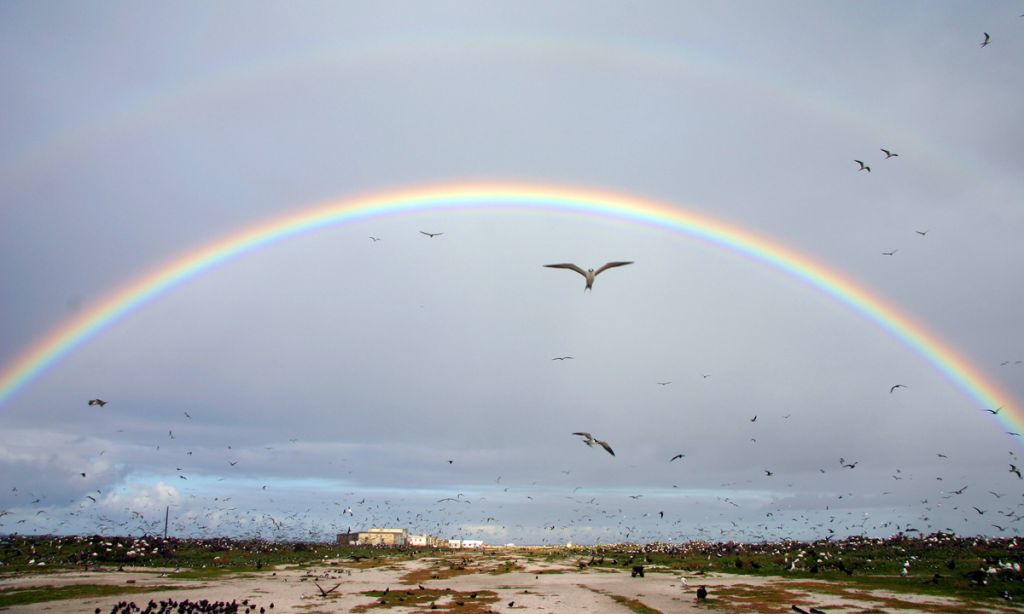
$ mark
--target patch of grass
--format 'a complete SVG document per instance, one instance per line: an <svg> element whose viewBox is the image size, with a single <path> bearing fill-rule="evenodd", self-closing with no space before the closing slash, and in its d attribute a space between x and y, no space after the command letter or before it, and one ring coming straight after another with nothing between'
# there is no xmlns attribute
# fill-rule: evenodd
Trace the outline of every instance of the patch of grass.
<svg viewBox="0 0 1024 614"><path fill-rule="evenodd" d="M650 607L637 599L611 593L607 591L591 587L581 584L577 584L578 588L583 588L610 598L616 602L639 614L663 614L661 611Z"/></svg>
<svg viewBox="0 0 1024 614"><path fill-rule="evenodd" d="M436 611L456 611L468 614L485 614L491 611L489 605L497 602L499 598L496 592L487 590L477 591L458 591L439 589L413 589L415 590L379 591L369 591L362 594L376 599L373 603L354 607L351 612L366 612L373 609L404 608L428 606L434 603Z"/></svg>
<svg viewBox="0 0 1024 614"><path fill-rule="evenodd" d="M66 599L81 599L135 593L177 590L185 590L196 587L172 586L161 585L155 586L127 586L84 584L36 587L22 588L0 589L0 608Z"/></svg>

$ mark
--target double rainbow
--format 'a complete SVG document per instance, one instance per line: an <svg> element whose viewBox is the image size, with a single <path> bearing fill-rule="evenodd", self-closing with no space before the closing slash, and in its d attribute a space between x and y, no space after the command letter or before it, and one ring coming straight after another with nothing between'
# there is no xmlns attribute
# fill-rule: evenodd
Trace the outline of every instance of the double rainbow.
<svg viewBox="0 0 1024 614"><path fill-rule="evenodd" d="M981 407L1006 407L997 417L1010 430L1021 430L1020 407L1011 396L933 333L853 281L798 252L753 233L712 218L639 197L584 189L535 185L490 183L443 185L343 199L320 204L243 229L183 255L129 283L47 334L0 371L0 408L15 394L70 352L124 316L176 286L221 263L278 241L325 227L383 215L397 215L413 211L504 207L516 210L550 210L600 216L665 228L690 235L739 253L789 274L853 309L915 351Z"/></svg>

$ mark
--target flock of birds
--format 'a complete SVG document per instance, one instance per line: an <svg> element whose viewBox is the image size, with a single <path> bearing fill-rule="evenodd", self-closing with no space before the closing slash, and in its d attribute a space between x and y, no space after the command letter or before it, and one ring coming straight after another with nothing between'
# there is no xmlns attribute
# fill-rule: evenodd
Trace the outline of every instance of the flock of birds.
<svg viewBox="0 0 1024 614"><path fill-rule="evenodd" d="M786 538L792 527L801 525L811 533L823 533L829 538L838 533L856 534L870 530L908 533L939 529L930 516L944 508L946 512L962 510L958 500L968 491L969 485L949 490L940 490L936 501L921 500L923 512L911 518L899 511L893 517L869 527L867 518L850 517L850 513L832 509L832 505L853 497L852 491L833 495L817 516L790 509L787 503L777 499L769 506L751 503L747 516L729 516L723 510L742 507L728 492L736 483L723 483L717 501L707 509L713 517L690 538L714 538L711 527L718 527L718 537L755 539ZM423 532L452 536L476 529L483 536L492 535L491 528L498 523L494 507L473 511L485 498L476 498L477 506L462 493L437 500L441 506L432 517L415 502L406 502L393 498L379 498L367 505L367 498L351 491L352 502L332 501L340 519L357 520L368 526L404 525L419 527ZM309 505L305 510L285 514L264 512L257 501L250 500L248 508L242 509L231 504L232 497L216 496L206 502L207 511L190 513L175 520L174 530L201 535L229 531L243 537L305 538L330 536L328 531L347 530L338 520L324 526L312 512L316 496L312 495L298 507ZM547 518L542 525L551 535L539 541L560 542L572 537L575 528L591 528L598 519L615 522L609 532L595 537L611 541L658 540L669 531L656 525L639 528L640 524L657 515L660 522L666 520L666 510L624 509L623 503L610 494L577 496L583 486L577 486L564 494L552 495L549 489L531 491L525 486L523 496L515 505L560 496L571 502L572 510L570 517ZM159 533L163 521L163 509L153 506L147 518L140 510L125 508L121 518L109 518L106 511L96 512L90 521L97 531ZM980 517L991 512L1004 519L990 525L1000 533L1019 534L1018 523L1024 519L1024 502L1008 503L1007 492L988 491L989 501L1000 504L999 508L983 508L984 503L977 498L974 505L961 506ZM585 269L573 263L545 264L546 268L569 270L581 275L585 281L584 291L591 291L598 275L611 269L632 265L634 261L610 261L595 269ZM24 524L34 517L45 516L51 508L33 493L32 502L16 506L16 511L0 510L0 531L4 528L3 517L22 516L16 524ZM610 443L585 431L572 432L589 448L599 447L613 457L617 456ZM1010 450L1009 472L1019 480L1024 480L1015 451ZM70 518L60 522L55 519L36 521L35 526L57 532ZM840 470L856 470L861 461L848 461L842 456L838 464ZM80 500L78 507L66 513L71 517L86 514L88 504ZM100 397L87 400L88 407L105 408L109 403ZM896 482L913 478L895 467L890 478ZM863 160L854 159L858 172L872 173L872 167ZM888 148L880 148L884 161L898 158L900 154ZM99 489L82 497L96 506L100 503L93 494L103 496ZM432 240L446 233L419 230L420 234ZM777 477L776 469L763 468L764 479ZM683 461L688 455L677 452L667 462ZM225 461L234 470L240 465L238 458L229 458ZM891 491L865 495L866 500L887 496ZM889 389L890 395L908 386L894 383ZM984 33L982 49L993 43L990 34ZM182 448L184 442L176 441L174 447L183 449L186 456L192 456L192 450ZM550 359L559 362L573 360L574 356L564 355ZM637 505L643 494L627 495ZM264 483L257 492L270 496ZM369 239L376 245L382 237L370 235ZM996 416L1002 408L983 410ZM672 381L657 381L658 386L670 386ZM446 503L459 503L459 509L448 508ZM890 250L882 254L892 257L899 250ZM168 440L177 440L172 429L168 433ZM914 230L923 238L929 230ZM16 496L21 495L15 485L10 491ZM187 481L185 473L177 473L180 480ZM264 452L273 452L274 447L264 446ZM948 459L947 455L938 452L937 458ZM191 421L192 415L184 411L185 418ZM824 475L828 471L823 466L818 472ZM702 379L710 378L710 374L700 373ZM447 459L447 465L454 465L454 459ZM522 524L510 528L528 529ZM758 422L757 414L748 421ZM678 526L682 519L675 519L673 524ZM31 505L38 505L39 509L31 511ZM503 492L508 493L512 487L504 487ZM269 497L264 503L274 503Z"/></svg>

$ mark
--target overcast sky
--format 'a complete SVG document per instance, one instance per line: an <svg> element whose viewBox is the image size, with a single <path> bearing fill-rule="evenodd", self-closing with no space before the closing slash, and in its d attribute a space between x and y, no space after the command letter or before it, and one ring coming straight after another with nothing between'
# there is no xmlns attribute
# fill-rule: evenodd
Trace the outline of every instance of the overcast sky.
<svg viewBox="0 0 1024 614"><path fill-rule="evenodd" d="M667 229L559 210L432 210L360 220L276 242L179 285L86 342L0 407L0 533L159 531L168 505L174 534L325 538L338 530L383 526L504 543L801 538L951 529L963 534L1008 535L1020 532L1024 485L1009 464L1024 465L1019 438L906 344L816 288L728 249ZM428 185L492 181L614 191L722 220L795 250L861 285L935 334L1011 396L1000 401L1019 417L1024 396L1024 241L1023 17L1020 2L587 2L145 3L4 2L0 8L0 368L11 365L46 334L167 261L254 224L331 201ZM636 263L602 273L589 294L578 274L541 265L571 261L589 269L615 259ZM613 446L615 455L583 445L574 431L588 431Z"/></svg>

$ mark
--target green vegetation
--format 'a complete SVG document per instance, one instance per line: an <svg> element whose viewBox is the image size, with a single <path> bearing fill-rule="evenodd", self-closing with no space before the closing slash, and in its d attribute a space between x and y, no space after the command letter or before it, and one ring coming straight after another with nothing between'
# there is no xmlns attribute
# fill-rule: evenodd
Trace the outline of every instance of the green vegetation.
<svg viewBox="0 0 1024 614"><path fill-rule="evenodd" d="M0 589L0 608L50 601L68 599L79 599L145 592L151 592L186 589L190 587L172 586L120 586L85 584L23 588Z"/></svg>

